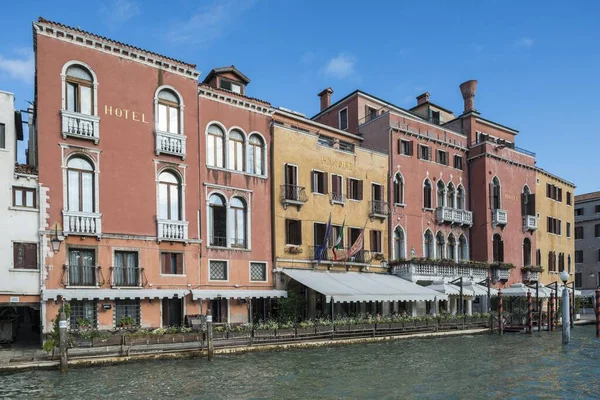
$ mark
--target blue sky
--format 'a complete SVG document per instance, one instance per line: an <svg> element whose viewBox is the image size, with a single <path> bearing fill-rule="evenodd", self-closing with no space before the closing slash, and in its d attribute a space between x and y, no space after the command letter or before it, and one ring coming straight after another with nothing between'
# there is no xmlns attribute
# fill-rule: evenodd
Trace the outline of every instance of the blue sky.
<svg viewBox="0 0 600 400"><path fill-rule="evenodd" d="M329 85L334 89L333 101L358 88L403 107L414 106L416 95L430 91L432 101L459 114L462 110L462 100L458 86L464 80L477 79L479 83L475 103L482 116L518 130L517 145L537 153L538 166L575 183L578 193L600 190L600 183L594 172L600 146L599 112L600 30L597 22L600 15L600 3L589 1L570 4L550 1L411 2L399 1L353 2L349 1L169 0L48 1L34 0L26 3L7 1L0 16L3 32L0 44L0 89L16 93L18 107L24 108L33 98L33 63L31 22L41 16L163 54L197 64L203 78L212 68L233 64L252 79L247 94L313 116L319 109L317 93Z"/></svg>

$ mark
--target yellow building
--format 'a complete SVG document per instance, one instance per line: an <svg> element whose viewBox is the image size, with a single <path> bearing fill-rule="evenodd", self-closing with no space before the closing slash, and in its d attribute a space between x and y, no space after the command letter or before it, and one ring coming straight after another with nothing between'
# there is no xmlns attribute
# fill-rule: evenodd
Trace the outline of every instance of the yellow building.
<svg viewBox="0 0 600 400"><path fill-rule="evenodd" d="M537 219L536 247L535 264L542 267L543 271L539 273L539 283L548 284L556 281L560 282L559 273L565 268L574 279L575 226L574 221L574 195L575 185L539 168L536 171L536 193L535 200ZM532 281L536 278L535 272L524 272L524 279Z"/></svg>

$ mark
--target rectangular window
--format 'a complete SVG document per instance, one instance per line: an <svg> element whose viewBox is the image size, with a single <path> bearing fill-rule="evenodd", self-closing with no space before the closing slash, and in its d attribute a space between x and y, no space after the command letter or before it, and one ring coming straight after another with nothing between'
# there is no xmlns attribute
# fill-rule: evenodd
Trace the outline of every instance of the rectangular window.
<svg viewBox="0 0 600 400"><path fill-rule="evenodd" d="M13 206L17 207L36 208L36 188L13 187Z"/></svg>
<svg viewBox="0 0 600 400"><path fill-rule="evenodd" d="M363 198L363 182L364 181L351 178L347 178L347 196L349 199L356 200L362 200Z"/></svg>
<svg viewBox="0 0 600 400"><path fill-rule="evenodd" d="M595 208L595 213L600 213L600 205L596 205Z"/></svg>
<svg viewBox="0 0 600 400"><path fill-rule="evenodd" d="M581 250L576 250L575 253L575 263L583 263L583 251Z"/></svg>
<svg viewBox="0 0 600 400"><path fill-rule="evenodd" d="M584 209L582 208L576 208L575 211L575 215L578 216L583 216L584 214Z"/></svg>
<svg viewBox="0 0 600 400"><path fill-rule="evenodd" d="M224 281L228 280L228 270L226 261L210 261L209 266L209 280L217 281L218 280Z"/></svg>
<svg viewBox="0 0 600 400"><path fill-rule="evenodd" d="M6 146L5 125L6 124L0 123L0 124L0 148L5 150Z"/></svg>
<svg viewBox="0 0 600 400"><path fill-rule="evenodd" d="M13 268L18 269L38 269L37 254L37 244L33 243L22 243L14 242L13 245L14 258L13 261Z"/></svg>
<svg viewBox="0 0 600 400"><path fill-rule="evenodd" d="M140 300L115 300L115 323L116 327L129 325L131 321L133 326L139 326L141 322L140 319Z"/></svg>
<svg viewBox="0 0 600 400"><path fill-rule="evenodd" d="M566 195L566 199L567 205L572 205L572 199L571 195L572 196L571 192L567 191Z"/></svg>
<svg viewBox="0 0 600 400"><path fill-rule="evenodd" d="M332 188L331 193L335 196L331 198L334 200L343 201L343 177L339 175L333 174L332 173L331 182L331 186Z"/></svg>
<svg viewBox="0 0 600 400"><path fill-rule="evenodd" d="M328 175L326 172L316 171L312 171L312 193L328 194Z"/></svg>
<svg viewBox="0 0 600 400"><path fill-rule="evenodd" d="M430 160L430 151L429 153L430 148L428 146L420 145L419 146L419 158L425 160Z"/></svg>
<svg viewBox="0 0 600 400"><path fill-rule="evenodd" d="M413 154L413 142L407 140L399 139L398 149L398 153L404 155L408 156L412 156Z"/></svg>
<svg viewBox="0 0 600 400"><path fill-rule="evenodd" d="M115 251L114 258L115 263L113 267L112 286L139 286L139 276L138 257L138 253L134 251Z"/></svg>
<svg viewBox="0 0 600 400"><path fill-rule="evenodd" d="M377 109L369 106L366 106L366 121L370 121L376 118L377 114Z"/></svg>
<svg viewBox="0 0 600 400"><path fill-rule="evenodd" d="M295 245L302 245L302 221L298 220L286 219L285 224L286 222L286 244Z"/></svg>
<svg viewBox="0 0 600 400"><path fill-rule="evenodd" d="M582 273L580 272L576 272L575 275L575 287L577 288L581 288L582 284Z"/></svg>
<svg viewBox="0 0 600 400"><path fill-rule="evenodd" d="M443 165L448 165L448 153L445 151L441 150L437 150L436 162Z"/></svg>
<svg viewBox="0 0 600 400"><path fill-rule="evenodd" d="M372 193L371 197L372 201L383 201L383 186L378 184L373 183L372 186Z"/></svg>
<svg viewBox="0 0 600 400"><path fill-rule="evenodd" d="M561 235L562 225L562 221L552 217L547 217L547 232L559 235Z"/></svg>
<svg viewBox="0 0 600 400"><path fill-rule="evenodd" d="M575 227L575 239L582 239L584 238L584 234L583 227L579 226L580 227Z"/></svg>
<svg viewBox="0 0 600 400"><path fill-rule="evenodd" d="M600 237L600 224L595 224L595 238Z"/></svg>
<svg viewBox="0 0 600 400"><path fill-rule="evenodd" d="M171 275L183 275L183 253L161 252L160 256L161 258L161 273Z"/></svg>
<svg viewBox="0 0 600 400"><path fill-rule="evenodd" d="M439 125L441 121L440 120L440 113L439 111L435 111L431 110L431 122L435 124Z"/></svg>
<svg viewBox="0 0 600 400"><path fill-rule="evenodd" d="M69 301L70 307L70 325L71 329L97 328L97 312L98 306L96 300L84 300L80 301L74 300Z"/></svg>
<svg viewBox="0 0 600 400"><path fill-rule="evenodd" d="M340 111L339 112L339 129L344 130L346 130L348 127L348 110L349 109L345 108Z"/></svg>
<svg viewBox="0 0 600 400"><path fill-rule="evenodd" d="M566 223L567 238L570 238L571 236L571 223L569 222Z"/></svg>
<svg viewBox="0 0 600 400"><path fill-rule="evenodd" d="M371 230L370 234L370 238L371 252L375 252L379 253L382 251L381 246L381 239L382 235L381 231Z"/></svg>
<svg viewBox="0 0 600 400"><path fill-rule="evenodd" d="M457 155L455 155L454 158L454 168L461 170L463 170L463 159L461 156Z"/></svg>
<svg viewBox="0 0 600 400"><path fill-rule="evenodd" d="M598 256L597 259L598 257L597 261L600 261L600 249L598 249Z"/></svg>
<svg viewBox="0 0 600 400"><path fill-rule="evenodd" d="M267 267L266 263L257 263L254 262L250 263L250 280L253 281L263 281L263 282L267 280L267 270L266 272Z"/></svg>
<svg viewBox="0 0 600 400"><path fill-rule="evenodd" d="M241 94L241 86L237 84L227 80L220 79L220 88L226 90L231 91L235 93Z"/></svg>

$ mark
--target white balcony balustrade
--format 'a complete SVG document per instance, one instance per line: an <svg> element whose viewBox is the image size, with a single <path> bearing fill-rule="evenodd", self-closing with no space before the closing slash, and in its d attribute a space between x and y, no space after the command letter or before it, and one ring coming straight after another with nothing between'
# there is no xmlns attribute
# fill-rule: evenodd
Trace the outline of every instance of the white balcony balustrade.
<svg viewBox="0 0 600 400"><path fill-rule="evenodd" d="M472 212L467 210L451 208L449 207L438 207L436 210L436 219L438 223L448 223L462 225L472 225Z"/></svg>
<svg viewBox="0 0 600 400"><path fill-rule="evenodd" d="M61 111L62 121L62 134L63 138L72 137L83 139L93 140L95 144L98 144L100 138L99 133L99 125L100 117L89 115L63 110Z"/></svg>
<svg viewBox="0 0 600 400"><path fill-rule="evenodd" d="M506 225L508 221L507 211L505 210L499 209L496 209L492 210L492 222L494 226L502 225Z"/></svg>
<svg viewBox="0 0 600 400"><path fill-rule="evenodd" d="M188 221L164 220L157 220L157 226L158 234L157 232L158 241L184 241L184 242L188 240Z"/></svg>
<svg viewBox="0 0 600 400"><path fill-rule="evenodd" d="M427 281L445 279L454 279L462 277L472 279L479 281L486 279L488 276L488 269L471 266L467 264L451 263L446 263L431 261L426 261L422 262L416 261L409 261L403 264L395 265L392 268L392 273L403 278L413 282L422 281Z"/></svg>
<svg viewBox="0 0 600 400"><path fill-rule="evenodd" d="M155 135L156 140L155 143L155 149L156 155L162 154L168 154L182 157L184 160L186 156L186 136L183 135L170 133L162 131L156 130Z"/></svg>
<svg viewBox="0 0 600 400"><path fill-rule="evenodd" d="M73 212L69 211L63 211L63 232L65 236L70 235L101 236L101 214L99 213Z"/></svg>
<svg viewBox="0 0 600 400"><path fill-rule="evenodd" d="M537 220L536 216L528 215L527 215L523 217L523 231L533 231L537 230Z"/></svg>

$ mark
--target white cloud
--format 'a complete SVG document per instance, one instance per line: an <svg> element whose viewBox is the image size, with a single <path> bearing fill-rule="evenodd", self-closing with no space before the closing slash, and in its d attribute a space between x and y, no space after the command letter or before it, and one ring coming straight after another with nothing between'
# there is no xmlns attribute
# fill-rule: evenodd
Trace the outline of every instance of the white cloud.
<svg viewBox="0 0 600 400"><path fill-rule="evenodd" d="M350 78L356 76L356 72L355 67L356 62L355 57L341 53L328 61L323 70L324 74L339 79L345 79Z"/></svg>
<svg viewBox="0 0 600 400"><path fill-rule="evenodd" d="M246 11L256 4L259 0L228 0L218 1L218 0L200 7L188 20L175 22L171 28L167 31L166 36L169 41L177 43L183 42L190 44L202 46L206 45L224 35L226 31L231 29L237 19Z"/></svg>
<svg viewBox="0 0 600 400"><path fill-rule="evenodd" d="M526 48L530 48L534 45L535 41L533 39L526 37L524 37L516 41L517 48L518 47Z"/></svg>
<svg viewBox="0 0 600 400"><path fill-rule="evenodd" d="M130 19L137 15L141 12L141 8L137 2L128 0L112 0L103 6L103 11L107 18L111 24L120 24L124 23Z"/></svg>
<svg viewBox="0 0 600 400"><path fill-rule="evenodd" d="M11 58L0 55L0 75L7 76L10 78L22 81L27 84L32 84L34 76L34 57L32 49L18 49L15 51L20 57Z"/></svg>

